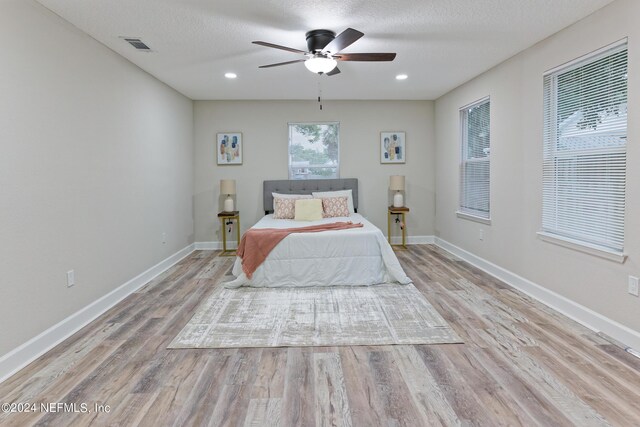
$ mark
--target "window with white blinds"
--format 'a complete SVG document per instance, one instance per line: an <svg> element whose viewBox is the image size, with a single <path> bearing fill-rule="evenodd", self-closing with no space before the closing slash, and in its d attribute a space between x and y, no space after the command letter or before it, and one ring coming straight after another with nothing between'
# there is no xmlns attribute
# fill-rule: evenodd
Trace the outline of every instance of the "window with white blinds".
<svg viewBox="0 0 640 427"><path fill-rule="evenodd" d="M462 148L460 168L460 200L459 213L488 220L490 216L490 99L486 98L461 109L461 124Z"/></svg>
<svg viewBox="0 0 640 427"><path fill-rule="evenodd" d="M544 234L588 247L623 254L624 234L627 124L627 47L626 42L598 52L560 69L548 73L544 78L544 138L543 161L543 207L542 230Z"/></svg>

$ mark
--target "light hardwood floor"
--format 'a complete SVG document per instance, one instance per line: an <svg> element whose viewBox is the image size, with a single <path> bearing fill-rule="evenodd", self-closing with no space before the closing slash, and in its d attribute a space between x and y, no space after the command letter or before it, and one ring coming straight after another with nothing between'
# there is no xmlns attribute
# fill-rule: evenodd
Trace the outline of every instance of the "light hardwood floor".
<svg viewBox="0 0 640 427"><path fill-rule="evenodd" d="M108 425L341 426L516 425L535 426L640 425L640 361L588 330L439 249L429 245L415 245L397 255L417 287L459 334L466 344L406 346L167 350L167 345L191 317L195 309L230 270L232 259L199 250L8 380L0 385L0 402L86 403L91 411L95 402L111 406L110 413L41 412L0 415L0 425Z"/></svg>

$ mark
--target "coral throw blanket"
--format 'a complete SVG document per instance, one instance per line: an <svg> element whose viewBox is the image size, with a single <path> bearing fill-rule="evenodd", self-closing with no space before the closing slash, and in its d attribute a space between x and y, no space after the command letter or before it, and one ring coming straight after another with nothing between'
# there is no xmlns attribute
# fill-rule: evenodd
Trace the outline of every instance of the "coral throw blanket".
<svg viewBox="0 0 640 427"><path fill-rule="evenodd" d="M276 228L250 229L243 235L236 254L242 259L242 268L247 277L250 279L257 268L267 257L272 250L286 237L290 234L295 233L306 233L327 231L334 230L340 230L363 227L363 223L341 222L334 222L336 223L323 224L305 227L280 229Z"/></svg>

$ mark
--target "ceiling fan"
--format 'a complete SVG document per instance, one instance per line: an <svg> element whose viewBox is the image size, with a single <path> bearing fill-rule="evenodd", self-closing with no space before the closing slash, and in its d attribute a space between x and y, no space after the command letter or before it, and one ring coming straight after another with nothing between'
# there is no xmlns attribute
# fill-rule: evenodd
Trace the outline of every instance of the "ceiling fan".
<svg viewBox="0 0 640 427"><path fill-rule="evenodd" d="M323 29L313 30L306 33L306 39L308 51L296 49L261 41L253 41L252 43L259 45L288 51L304 55L307 58L259 66L259 68L267 68L303 62L308 70L314 73L332 76L341 72L337 66L337 61L392 61L396 58L396 53L339 53L344 49L351 45L363 36L363 33L352 28L348 28L337 36L333 31Z"/></svg>

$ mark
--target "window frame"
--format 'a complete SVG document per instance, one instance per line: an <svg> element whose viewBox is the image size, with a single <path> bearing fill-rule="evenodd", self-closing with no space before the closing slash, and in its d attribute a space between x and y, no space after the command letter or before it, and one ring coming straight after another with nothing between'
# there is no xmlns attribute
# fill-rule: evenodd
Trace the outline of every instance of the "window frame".
<svg viewBox="0 0 640 427"><path fill-rule="evenodd" d="M568 229L564 235L549 230L550 226L545 226L545 205L550 203L558 205L559 201L557 197L546 200L547 195L545 189L548 185L554 188L558 188L560 184L558 180L558 169L553 169L552 178L548 178L549 172L542 174L542 192L541 221L540 230L536 233L542 241L558 245L613 261L623 263L627 257L624 250L627 191L626 190L626 181L628 174L628 115L625 132L625 145L619 146L588 148L577 148L558 153L556 149L547 147L551 144L557 144L558 138L558 112L559 106L558 95L559 91L558 82L558 77L580 68L589 66L601 60L628 50L628 42L626 38L582 56L545 72L543 76L543 159L543 165L550 163L554 165L559 161L571 157L587 156L595 152L601 152L600 167L607 167L604 161L607 155L617 155L624 154L625 158L624 175L624 189L622 203L624 211L622 215L622 247L620 251L591 242L587 238L581 239L572 234ZM558 209L554 213L558 217Z"/></svg>
<svg viewBox="0 0 640 427"><path fill-rule="evenodd" d="M491 225L491 96L488 95L464 106L459 109L460 119L460 147L459 170L458 206L455 215L459 218L473 221L488 225ZM470 109L484 104L489 104L489 155L481 159L471 159L467 158L468 138L468 114ZM464 199L465 177L464 170L467 163L488 162L488 172L489 176L486 196L488 207L486 214L482 211L471 209L463 206Z"/></svg>
<svg viewBox="0 0 640 427"><path fill-rule="evenodd" d="M302 121L300 122L288 122L287 126L288 134L288 145L287 149L288 155L288 159L287 172L289 180L306 180L329 179L340 179L340 121L323 121L319 122L307 121ZM306 178L301 178L297 179L292 177L292 156L291 152L292 142L292 126L296 125L333 125L337 126L337 163L335 167L336 171L335 177ZM315 167L320 169L320 166Z"/></svg>

